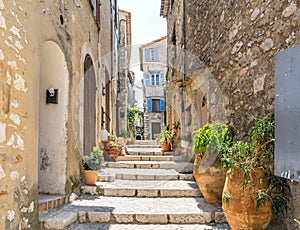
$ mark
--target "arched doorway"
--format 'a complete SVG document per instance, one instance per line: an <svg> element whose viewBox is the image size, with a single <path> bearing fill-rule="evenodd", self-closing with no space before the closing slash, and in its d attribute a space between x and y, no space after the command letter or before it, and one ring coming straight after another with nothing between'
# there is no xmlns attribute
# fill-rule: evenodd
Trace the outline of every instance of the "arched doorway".
<svg viewBox="0 0 300 230"><path fill-rule="evenodd" d="M68 104L69 100L68 96L69 90L69 74L64 54L60 47L55 42L47 41L42 45L40 55L40 76L39 99L39 171L38 175L39 179L39 193L54 194L65 194L66 176L67 141Z"/></svg>
<svg viewBox="0 0 300 230"><path fill-rule="evenodd" d="M93 62L90 55L86 55L84 63L84 131L83 136L84 134L84 138L83 144L84 154L89 154L92 150L93 148L96 144L96 84L95 73L94 69Z"/></svg>

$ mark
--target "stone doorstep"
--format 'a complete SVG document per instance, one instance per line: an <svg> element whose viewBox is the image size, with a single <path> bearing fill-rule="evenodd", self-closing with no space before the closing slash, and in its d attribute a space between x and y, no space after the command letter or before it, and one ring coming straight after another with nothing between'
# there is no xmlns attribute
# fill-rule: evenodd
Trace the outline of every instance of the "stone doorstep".
<svg viewBox="0 0 300 230"><path fill-rule="evenodd" d="M81 224L90 223L113 223L122 224L126 223L135 224L208 224L212 223L223 224L224 222L218 222L215 218L216 213L214 212L191 213L185 214L186 213L178 214L171 214L153 213L149 214L145 213L128 213L106 212L98 212L94 211L88 212L81 211L79 212L69 211L58 213L53 216L45 216L40 218L42 228L54 230L55 229L64 229L73 224L77 222ZM218 212L218 216L224 216L223 212ZM223 221L226 218L222 218Z"/></svg>
<svg viewBox="0 0 300 230"><path fill-rule="evenodd" d="M149 148L147 149L156 148L161 148L161 145L136 145L130 144L132 145L127 145L127 148Z"/></svg>
<svg viewBox="0 0 300 230"><path fill-rule="evenodd" d="M99 186L92 186L82 185L81 188L82 194L93 195L98 195L116 197L148 197L146 198L155 197L202 197L202 195L199 189L197 188L186 189L182 188L163 188L159 189L157 188L118 188L116 187L112 188L110 187L104 188L98 185Z"/></svg>
<svg viewBox="0 0 300 230"><path fill-rule="evenodd" d="M133 155L148 156L173 156L174 154L173 152L169 152L155 151L146 151L148 152L140 150L138 151L128 150L127 153L129 155Z"/></svg>
<svg viewBox="0 0 300 230"><path fill-rule="evenodd" d="M164 162L166 161L124 161L122 162L107 162L107 167L114 168L133 168L152 169L174 169L179 172L192 172L193 170L193 163L174 162L170 161Z"/></svg>
<svg viewBox="0 0 300 230"><path fill-rule="evenodd" d="M164 175L146 174L126 174L119 173L115 174L115 179L130 180L183 180L194 181L194 177L193 174L189 173L190 174L174 174Z"/></svg>
<svg viewBox="0 0 300 230"><path fill-rule="evenodd" d="M47 195L41 194L43 195L39 195L38 204L38 210L40 214L43 214L47 213L52 210L60 207L69 202L69 198L68 196L52 195Z"/></svg>
<svg viewBox="0 0 300 230"><path fill-rule="evenodd" d="M183 158L180 156L152 156L135 155L127 155L125 156L119 156L117 160L118 161L181 161Z"/></svg>
<svg viewBox="0 0 300 230"><path fill-rule="evenodd" d="M130 230L180 230L228 230L230 229L228 225L226 224L213 224L209 225L201 224L80 224L73 229L75 230L88 230L86 229L93 230L105 229L114 230L125 230L123 229Z"/></svg>

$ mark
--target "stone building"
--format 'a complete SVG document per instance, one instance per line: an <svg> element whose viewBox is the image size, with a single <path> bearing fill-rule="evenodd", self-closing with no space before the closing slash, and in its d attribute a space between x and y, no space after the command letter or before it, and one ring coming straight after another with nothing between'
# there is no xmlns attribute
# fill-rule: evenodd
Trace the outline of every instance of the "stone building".
<svg viewBox="0 0 300 230"><path fill-rule="evenodd" d="M101 140L100 130L105 129L110 133L114 133L115 125L112 121L114 100L115 76L117 61L115 33L117 29L116 1L103 1L100 5L100 0L30 1L0 1L0 102L0 229L38 229L38 193L67 195L77 192L81 182L81 161L83 153L89 153L94 145Z"/></svg>
<svg viewBox="0 0 300 230"><path fill-rule="evenodd" d="M161 132L161 130L165 124L165 94L164 85L165 81L167 49L167 37L163 37L146 44L145 44L140 47L140 68L143 73L143 82L145 89L145 94L144 101L145 99L144 126L144 140L155 140L157 134Z"/></svg>
<svg viewBox="0 0 300 230"><path fill-rule="evenodd" d="M119 10L119 19L118 17L119 25L119 61L118 59L119 65L118 77L117 98L117 133L116 131L117 136L125 135L123 133L128 133L127 120L128 120L127 109L128 106L133 106L131 105L133 98L133 93L134 73L131 71L129 71L131 52L132 39L131 26L131 13L123 10Z"/></svg>
<svg viewBox="0 0 300 230"><path fill-rule="evenodd" d="M300 2L291 0L275 1L212 1L198 0L194 1L180 0L161 0L161 15L167 19L168 27L168 33L167 38L168 42L167 109L167 120L171 123L177 120L181 120L182 130L182 136L189 134L206 123L224 122L235 127L237 131L237 139L246 139L247 131L254 123L254 118L261 116L275 110L275 57L279 52L300 44ZM300 185L295 182L290 182L292 191L291 212L285 223L288 229L295 229L294 218L300 219ZM191 146L187 152L191 153Z"/></svg>

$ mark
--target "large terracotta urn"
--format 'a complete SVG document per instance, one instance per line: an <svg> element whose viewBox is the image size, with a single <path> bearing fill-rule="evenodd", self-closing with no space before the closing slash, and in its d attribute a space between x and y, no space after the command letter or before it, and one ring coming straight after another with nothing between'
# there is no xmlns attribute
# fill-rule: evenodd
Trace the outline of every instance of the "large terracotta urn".
<svg viewBox="0 0 300 230"><path fill-rule="evenodd" d="M263 190L268 188L267 176L262 168L256 168L251 172L251 176L249 178L251 185L250 187L243 188L244 180L246 175L240 170L235 169L233 173L227 173L224 187L223 196L222 207L228 222L232 230L262 230L267 228L271 220L272 216L272 208L271 201L269 200L262 202L258 207L258 209L256 205L257 201L258 190Z"/></svg>
<svg viewBox="0 0 300 230"><path fill-rule="evenodd" d="M222 194L226 176L224 172L221 167L221 163L218 157L214 160L212 164L204 170L200 168L202 159L202 157L207 157L203 153L201 157L198 153L195 158L194 164L194 168L193 172L195 180L203 195L206 202L209 203L221 203L222 201Z"/></svg>

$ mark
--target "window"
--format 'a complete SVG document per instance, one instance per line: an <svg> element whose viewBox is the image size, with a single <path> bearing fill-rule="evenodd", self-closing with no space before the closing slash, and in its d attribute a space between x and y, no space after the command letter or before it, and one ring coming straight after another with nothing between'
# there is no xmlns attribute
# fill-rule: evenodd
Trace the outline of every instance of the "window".
<svg viewBox="0 0 300 230"><path fill-rule="evenodd" d="M158 73L151 73L147 72L145 77L145 80L146 86L154 86L163 85L164 83L164 72L162 71Z"/></svg>
<svg viewBox="0 0 300 230"><path fill-rule="evenodd" d="M164 98L156 99L148 98L148 112L165 112L165 102Z"/></svg>
<svg viewBox="0 0 300 230"><path fill-rule="evenodd" d="M145 52L145 61L148 62L158 62L159 60L159 53L158 48L146 48L144 52Z"/></svg>
<svg viewBox="0 0 300 230"><path fill-rule="evenodd" d="M155 86L153 85L159 85L160 81L159 83L160 78L159 80L159 74L151 74L151 85Z"/></svg>
<svg viewBox="0 0 300 230"><path fill-rule="evenodd" d="M152 99L152 112L160 112L160 99Z"/></svg>

